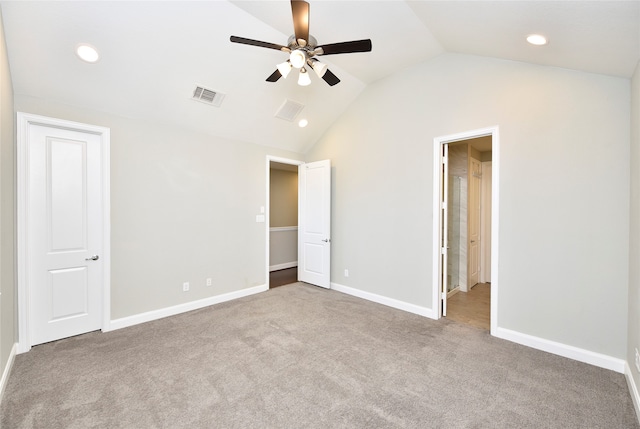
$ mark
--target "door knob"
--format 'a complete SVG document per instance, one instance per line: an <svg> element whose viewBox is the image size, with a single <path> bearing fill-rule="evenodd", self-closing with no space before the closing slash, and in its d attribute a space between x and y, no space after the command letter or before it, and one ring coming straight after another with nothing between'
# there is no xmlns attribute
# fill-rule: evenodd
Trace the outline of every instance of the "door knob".
<svg viewBox="0 0 640 429"><path fill-rule="evenodd" d="M87 261L91 260L95 261L99 259L99 256L97 255L93 255L92 257L86 258L84 259Z"/></svg>

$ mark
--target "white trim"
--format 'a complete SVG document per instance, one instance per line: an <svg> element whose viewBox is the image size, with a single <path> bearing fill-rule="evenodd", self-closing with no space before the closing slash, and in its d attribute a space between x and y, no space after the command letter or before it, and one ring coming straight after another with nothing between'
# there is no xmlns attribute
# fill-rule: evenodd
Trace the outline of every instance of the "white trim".
<svg viewBox="0 0 640 429"><path fill-rule="evenodd" d="M500 172L500 145L499 130L497 126L492 129L492 187L491 228L491 292L492 296L490 301L491 311L490 319L491 323L491 330L492 336L498 330L498 307L499 297L498 293L499 275L498 270L499 250L499 218L500 212L499 208Z"/></svg>
<svg viewBox="0 0 640 429"><path fill-rule="evenodd" d="M17 351L18 345L17 343L14 343L11 349L8 359L7 364L6 364L2 374L2 378L0 380L0 401L1 403L8 381L13 365Z"/></svg>
<svg viewBox="0 0 640 429"><path fill-rule="evenodd" d="M491 281L490 270L491 272L490 259L486 256L490 255L491 243L491 239L487 240L488 236L490 239L490 234L487 234L487 218L491 218L490 214L491 210L491 198L487 198L487 187L492 185L492 177L486 174L489 167L492 171L492 161L481 162L482 173L481 196L482 200L481 207L482 212L481 215L480 229L481 233L481 244L482 248L480 254L481 263L480 278L480 283L490 283Z"/></svg>
<svg viewBox="0 0 640 429"><path fill-rule="evenodd" d="M270 163L273 162L298 166L305 163L302 161L269 155L266 155L266 176L265 185L266 189L265 196L265 233L266 237L265 242L265 280L267 289L269 288L270 258L270 215Z"/></svg>
<svg viewBox="0 0 640 429"><path fill-rule="evenodd" d="M432 280L431 284L432 292L432 311L434 319L439 319L441 315L440 294L440 261L441 255L440 244L441 240L440 221L440 195L442 183L441 176L441 169L442 157L440 148L444 144L491 135L492 139L492 193L491 244L491 335L495 335L498 328L498 291L499 275L498 271L499 223L499 160L500 146L498 125L485 128L434 138L433 144L433 241Z"/></svg>
<svg viewBox="0 0 640 429"><path fill-rule="evenodd" d="M441 281L441 212L441 190L443 185L442 180L442 156L441 147L443 143L434 138L433 151L434 149L433 158L433 200L432 204L433 210L433 221L432 240L433 244L432 255L432 280L431 284L432 292L432 312L435 319L440 319L442 310L441 301L441 292L442 288Z"/></svg>
<svg viewBox="0 0 640 429"><path fill-rule="evenodd" d="M120 329L132 326L191 311L255 294L269 290L266 284L224 294L160 309L122 318L116 319L111 321L110 330Z"/></svg>
<svg viewBox="0 0 640 429"><path fill-rule="evenodd" d="M17 112L17 165L16 169L17 209L17 267L18 301L18 334L17 353L23 353L29 351L31 347L29 335L29 280L28 276L29 264L29 254L26 219L28 219L28 160L27 156L28 134L28 127L33 124L96 134L101 137L102 159L101 171L102 211L102 251L101 258L103 262L102 285L102 331L108 331L110 323L110 262L111 258L110 249L110 134L109 128L31 114L21 112Z"/></svg>
<svg viewBox="0 0 640 429"><path fill-rule="evenodd" d="M298 226L286 226L284 227L271 227L269 228L270 232L279 232L292 231L296 231L298 230Z"/></svg>
<svg viewBox="0 0 640 429"><path fill-rule="evenodd" d="M620 373L624 373L626 362L622 359L617 358L568 345L529 335L503 328L499 328L491 334L499 338L507 340L536 349L592 365L614 371Z"/></svg>
<svg viewBox="0 0 640 429"><path fill-rule="evenodd" d="M364 291L346 286L331 282L331 289L343 293L370 301L397 309L422 316L434 319L433 309L431 309L380 295Z"/></svg>
<svg viewBox="0 0 640 429"><path fill-rule="evenodd" d="M271 272L286 269L293 268L298 266L298 261L293 261L291 262L290 262L269 266L269 272Z"/></svg>
<svg viewBox="0 0 640 429"><path fill-rule="evenodd" d="M631 395L638 420L640 421L640 395L629 365L625 360L625 375L629 390Z"/></svg>

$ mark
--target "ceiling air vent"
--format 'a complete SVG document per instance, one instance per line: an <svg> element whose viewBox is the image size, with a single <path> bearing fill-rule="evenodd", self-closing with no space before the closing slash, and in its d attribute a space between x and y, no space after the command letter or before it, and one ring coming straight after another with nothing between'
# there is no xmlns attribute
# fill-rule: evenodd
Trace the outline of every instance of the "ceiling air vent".
<svg viewBox="0 0 640 429"><path fill-rule="evenodd" d="M281 119L286 120L292 122L294 121L296 117L305 106L301 104L288 99L285 100L285 101L277 111L275 116Z"/></svg>
<svg viewBox="0 0 640 429"><path fill-rule="evenodd" d="M221 93L199 86L197 86L194 91L192 99L198 101L218 107L220 107L225 95Z"/></svg>

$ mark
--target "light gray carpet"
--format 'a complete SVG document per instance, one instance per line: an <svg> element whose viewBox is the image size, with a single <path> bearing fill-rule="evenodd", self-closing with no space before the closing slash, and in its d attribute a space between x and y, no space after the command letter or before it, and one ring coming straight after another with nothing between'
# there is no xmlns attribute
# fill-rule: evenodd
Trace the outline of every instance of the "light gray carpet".
<svg viewBox="0 0 640 429"><path fill-rule="evenodd" d="M109 333L92 333L35 347L28 353L17 356L1 408L3 429L32 428L476 428L639 428L623 375L493 338L485 331L447 320L435 321L331 291L296 283L235 301Z"/></svg>

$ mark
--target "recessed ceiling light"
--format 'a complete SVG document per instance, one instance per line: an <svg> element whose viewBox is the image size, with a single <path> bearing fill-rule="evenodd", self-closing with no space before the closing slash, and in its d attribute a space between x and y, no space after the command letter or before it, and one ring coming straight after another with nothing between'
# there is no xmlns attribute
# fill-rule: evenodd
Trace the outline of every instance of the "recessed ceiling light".
<svg viewBox="0 0 640 429"><path fill-rule="evenodd" d="M306 119L301 119L298 124L299 126L299 127L303 128L307 126L308 124L308 120Z"/></svg>
<svg viewBox="0 0 640 429"><path fill-rule="evenodd" d="M538 34L531 34L526 39L530 44L539 46L548 44L547 43L547 39L543 36Z"/></svg>
<svg viewBox="0 0 640 429"><path fill-rule="evenodd" d="M90 63L94 63L99 60L99 56L98 52L96 48L88 44L79 44L76 48L76 53L80 59L86 62Z"/></svg>

